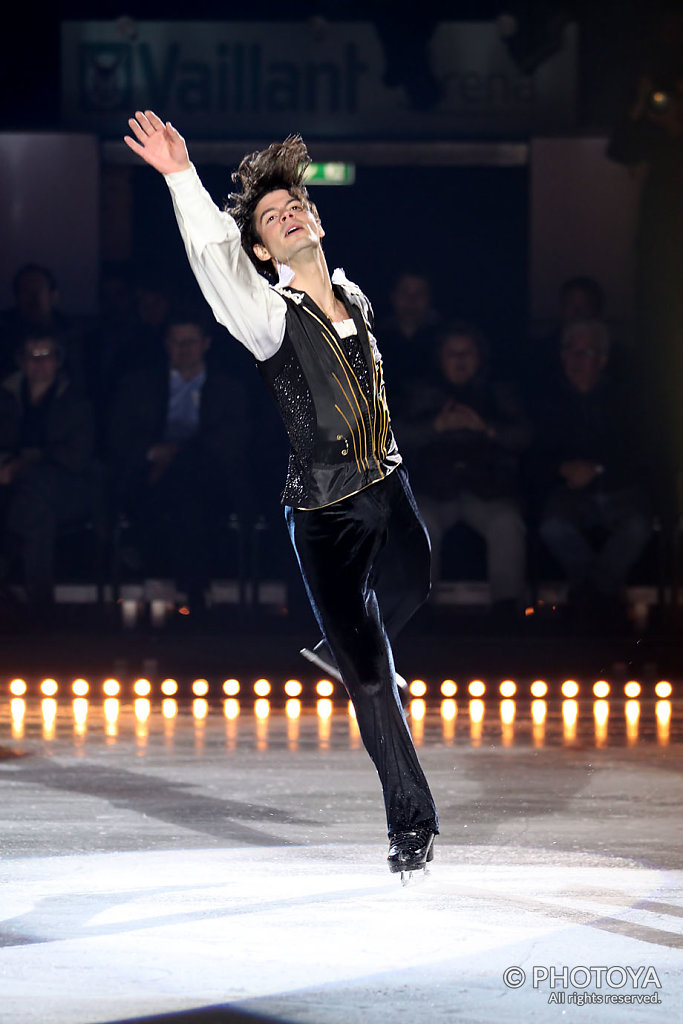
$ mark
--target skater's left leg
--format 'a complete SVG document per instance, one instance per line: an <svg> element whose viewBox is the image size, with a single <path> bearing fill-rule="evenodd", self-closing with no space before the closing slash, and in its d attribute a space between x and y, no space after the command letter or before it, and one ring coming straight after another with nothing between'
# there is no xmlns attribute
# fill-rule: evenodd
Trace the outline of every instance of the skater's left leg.
<svg viewBox="0 0 683 1024"><path fill-rule="evenodd" d="M401 464L391 476L393 489L390 517L387 528L387 539L376 560L371 581L376 594L383 622L391 643L430 595L431 549L429 536L410 486L407 472Z"/></svg>
<svg viewBox="0 0 683 1024"><path fill-rule="evenodd" d="M390 513L386 526L386 540L374 559L370 583L376 594L383 623L390 641L393 642L401 630L427 598L430 590L431 557L429 536L413 495L404 466L400 466L380 485L389 495ZM341 674L326 641L322 640L312 649L304 648L301 653L324 671L339 678ZM399 683L407 700L406 681L399 677Z"/></svg>

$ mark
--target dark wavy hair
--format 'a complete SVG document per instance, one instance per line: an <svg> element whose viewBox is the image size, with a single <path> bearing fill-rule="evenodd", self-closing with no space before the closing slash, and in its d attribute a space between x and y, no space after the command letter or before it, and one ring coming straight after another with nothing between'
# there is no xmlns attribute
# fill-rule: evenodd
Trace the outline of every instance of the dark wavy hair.
<svg viewBox="0 0 683 1024"><path fill-rule="evenodd" d="M311 161L305 143L299 134L289 135L283 142L273 143L265 149L246 155L232 176L233 182L241 187L240 191L229 194L224 208L235 220L240 230L243 248L259 271L275 275L274 264L259 260L254 253L254 245L263 243L256 228L254 216L257 205L266 194L283 188L308 207L312 207L306 187L303 183L305 172Z"/></svg>

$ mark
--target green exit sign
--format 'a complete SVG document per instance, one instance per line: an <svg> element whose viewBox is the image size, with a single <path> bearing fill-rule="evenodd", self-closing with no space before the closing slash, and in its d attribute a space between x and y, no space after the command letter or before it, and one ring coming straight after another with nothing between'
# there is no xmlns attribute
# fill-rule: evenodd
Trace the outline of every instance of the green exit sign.
<svg viewBox="0 0 683 1024"><path fill-rule="evenodd" d="M306 184L327 185L352 185L355 180L355 164L336 162L313 162L307 168L304 179Z"/></svg>

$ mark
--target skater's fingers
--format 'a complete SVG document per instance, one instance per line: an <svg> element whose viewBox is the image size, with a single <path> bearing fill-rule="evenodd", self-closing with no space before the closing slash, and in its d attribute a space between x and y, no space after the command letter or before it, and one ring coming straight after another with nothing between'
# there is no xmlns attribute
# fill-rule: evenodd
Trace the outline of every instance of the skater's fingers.
<svg viewBox="0 0 683 1024"><path fill-rule="evenodd" d="M146 110L145 114L148 120L152 126L154 130L163 130L165 126L163 121L151 110Z"/></svg>
<svg viewBox="0 0 683 1024"><path fill-rule="evenodd" d="M132 151L141 156L145 155L144 154L144 146L129 136L124 136L124 141Z"/></svg>
<svg viewBox="0 0 683 1024"><path fill-rule="evenodd" d="M148 136L152 135L156 130L145 113L139 110L135 112L135 117L142 131Z"/></svg>
<svg viewBox="0 0 683 1024"><path fill-rule="evenodd" d="M148 137L148 134L143 129L135 118L129 118L128 124L139 142L144 143Z"/></svg>

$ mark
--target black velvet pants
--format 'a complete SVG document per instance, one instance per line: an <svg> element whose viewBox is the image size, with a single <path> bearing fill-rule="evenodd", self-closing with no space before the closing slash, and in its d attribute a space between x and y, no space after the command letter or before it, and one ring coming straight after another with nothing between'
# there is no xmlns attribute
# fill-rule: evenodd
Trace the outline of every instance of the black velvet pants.
<svg viewBox="0 0 683 1024"><path fill-rule="evenodd" d="M428 536L412 495L405 470L401 466L382 481L332 505L314 510L285 509L286 519L313 611L338 665L354 707L362 740L378 771L383 790L389 835L420 825L438 831L437 811L409 732L396 685L390 641L428 596L430 584L430 550Z"/></svg>

